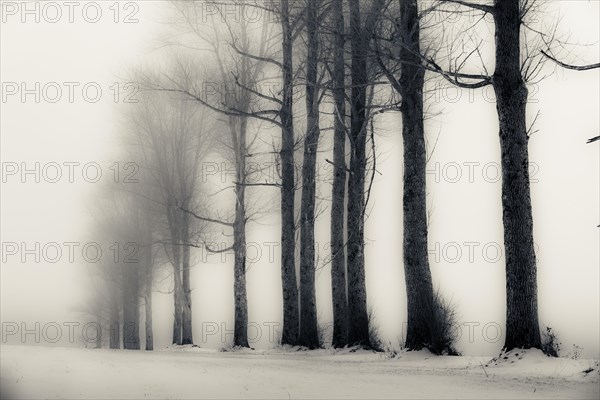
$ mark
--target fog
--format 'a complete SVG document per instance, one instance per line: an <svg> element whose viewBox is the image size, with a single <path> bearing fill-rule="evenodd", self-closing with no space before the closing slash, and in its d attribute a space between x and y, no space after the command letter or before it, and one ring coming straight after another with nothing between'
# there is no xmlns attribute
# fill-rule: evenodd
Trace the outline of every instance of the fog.
<svg viewBox="0 0 600 400"><path fill-rule="evenodd" d="M115 23L109 3L100 2L103 16L98 23L88 23L75 11L74 22L35 22L32 16L26 23L3 10L1 33L1 78L3 86L0 122L2 170L1 217L2 253L0 307L4 343L35 344L35 335L7 335L7 324L33 329L53 322L63 327L65 335L55 345L85 346L81 305L91 289L88 280L94 263L85 262L84 244L91 242L98 217L93 208L101 186L113 182L116 170L126 174L120 153L125 86L130 71L161 53L160 33L170 31L165 21L169 4L159 1L138 2L134 23ZM537 260L540 325L555 328L566 351L574 344L583 347L587 357L598 357L600 330L600 209L599 143L585 144L600 131L599 71L578 72L559 69L530 90L529 123L541 111L529 144L532 176L531 185ZM505 290L498 125L492 89L466 90L430 81L433 91L426 128L431 154L428 165L429 250L434 287L456 304L460 331L457 347L465 355L496 355L502 347L505 318ZM369 305L384 341L399 347L406 327L406 297L402 259L402 157L401 118L393 112L376 119L377 171L367 212L366 231L366 280ZM247 278L251 346L258 348L276 347L278 338L268 334L282 323L279 199L278 189L253 187L250 195L268 199L265 209L248 225L249 263ZM194 341L202 347L222 348L232 337L233 323L233 255L209 254L195 248L193 252L192 285ZM576 48L577 61L597 62L599 2L571 1L557 4L563 16L561 28L571 33L570 43L594 43ZM320 201L316 237L319 268L316 275L317 308L319 323L330 327L332 319L330 264L328 258L330 200ZM154 291L155 349L171 345L173 310L172 294ZM331 134L324 132L318 163L321 174L331 173ZM211 172L202 178L231 182L218 163L207 163ZM72 344L66 334L69 322L79 322ZM319 193L329 193L331 182L319 182ZM56 88L62 89L62 97L53 103ZM102 88L97 102L91 101L97 88ZM63 254L57 257L52 243L58 244ZM133 10L121 8L120 20ZM42 333L39 344L50 345ZM169 291L168 282L158 288ZM23 95L23 87L34 92Z"/></svg>

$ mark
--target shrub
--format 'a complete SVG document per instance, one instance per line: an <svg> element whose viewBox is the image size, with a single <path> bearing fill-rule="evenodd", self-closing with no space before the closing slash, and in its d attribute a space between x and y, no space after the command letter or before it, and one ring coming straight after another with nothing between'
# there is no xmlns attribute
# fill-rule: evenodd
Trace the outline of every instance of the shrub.
<svg viewBox="0 0 600 400"><path fill-rule="evenodd" d="M372 307L369 307L368 312L369 341L372 349L378 352L384 352L384 347L379 334L379 325L376 321L375 314Z"/></svg>
<svg viewBox="0 0 600 400"><path fill-rule="evenodd" d="M397 346L393 345L392 341L388 340L385 345L384 348L385 357L389 359L392 359L397 357L400 351L402 351L404 347L401 337L397 337Z"/></svg>
<svg viewBox="0 0 600 400"><path fill-rule="evenodd" d="M558 338L558 334L550 327L546 327L542 334L542 349L543 353L550 357L558 357L561 349L561 343Z"/></svg>
<svg viewBox="0 0 600 400"><path fill-rule="evenodd" d="M317 330L319 348L326 348L330 346L331 344L332 335L330 332L332 328L333 325L329 323L323 323L319 322L318 325L318 332Z"/></svg>
<svg viewBox="0 0 600 400"><path fill-rule="evenodd" d="M459 355L458 351L454 348L458 333L456 328L457 312L457 304L444 299L438 289L434 294L432 320L429 325L431 337L431 343L426 347L433 353L439 355Z"/></svg>

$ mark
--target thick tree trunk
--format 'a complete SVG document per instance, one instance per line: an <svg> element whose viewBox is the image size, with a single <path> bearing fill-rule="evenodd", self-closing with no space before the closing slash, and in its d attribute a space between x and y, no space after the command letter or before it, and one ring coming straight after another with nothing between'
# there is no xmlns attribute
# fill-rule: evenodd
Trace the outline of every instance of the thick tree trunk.
<svg viewBox="0 0 600 400"><path fill-rule="evenodd" d="M318 92L317 84L318 52L319 45L318 41L317 0L308 0L307 15L308 49L306 67L306 91L307 131L304 142L304 153L302 175L301 223L300 264L300 329L299 344L311 348L319 348L315 292L315 235L314 231L315 221L316 164L318 143L320 134Z"/></svg>
<svg viewBox="0 0 600 400"><path fill-rule="evenodd" d="M280 113L280 117L282 125L282 141L280 153L281 167L281 222L282 226L281 237L281 253L282 261L281 266L283 301L283 315L282 344L296 345L298 341L299 329L299 316L298 293L295 260L295 236L294 199L295 192L293 107L293 84L292 35L289 18L289 7L288 0L281 0L281 21L283 33L283 57L282 62L283 88L282 103Z"/></svg>
<svg viewBox="0 0 600 400"><path fill-rule="evenodd" d="M247 331L248 325L247 297L246 288L246 224L245 201L246 169L245 156L246 158L246 141L247 121L247 117L240 117L240 132L237 145L238 150L236 153L237 158L236 167L236 200L234 230L234 300L235 304L234 325L234 346L249 347Z"/></svg>
<svg viewBox="0 0 600 400"><path fill-rule="evenodd" d="M537 306L537 294L536 261L533 238L533 223L530 192L528 149L528 139L526 125L526 117L527 89L520 70L520 31L521 21L519 0L497 0L494 9L496 48L496 67L493 79L493 84L497 100L497 111L499 116L502 175L502 194L504 239L506 258L507 315L505 348L509 350L516 348L540 348L541 344Z"/></svg>
<svg viewBox="0 0 600 400"><path fill-rule="evenodd" d="M350 139L351 151L348 186L347 239L348 298L349 324L349 344L369 347L368 322L365 279L364 236L365 182L366 162L366 90L369 83L367 73L367 57L369 37L363 29L358 0L350 0L351 35L352 61L351 72L352 82L351 105L351 122Z"/></svg>
<svg viewBox="0 0 600 400"><path fill-rule="evenodd" d="M234 346L249 347L247 332L248 321L247 308L246 279L245 273L246 267L246 260L245 251L246 247L245 228L245 223L242 219L243 213L236 209L236 219L234 229L234 251L235 255L234 268L234 292L235 310L234 333ZM238 201L244 190L238 184Z"/></svg>
<svg viewBox="0 0 600 400"><path fill-rule="evenodd" d="M428 234L426 204L426 150L424 134L423 103L424 69L420 68L419 18L416 0L400 0L400 17L398 21L400 58L403 62L399 81L402 99L401 107L404 151L403 240L404 263L408 310L406 347L411 350L418 350L434 342L432 327L436 315L434 311L434 297L431 273L428 258L427 238Z"/></svg>
<svg viewBox="0 0 600 400"><path fill-rule="evenodd" d="M333 6L335 39L333 75L333 94L335 106L334 117L334 135L333 158L334 165L331 216L331 268L333 315L333 333L332 346L338 348L348 345L348 309L344 237L344 219L346 172L345 147L346 133L346 124L345 120L346 108L344 49L345 45L345 28L343 12L343 0L334 0Z"/></svg>
<svg viewBox="0 0 600 400"><path fill-rule="evenodd" d="M182 314L182 337L181 341L183 345L189 344L193 344L192 319L191 287L190 284L190 248L188 244L190 241L190 218L189 214L182 211L181 216L181 222L182 262ZM187 210L189 205L185 203L183 208Z"/></svg>

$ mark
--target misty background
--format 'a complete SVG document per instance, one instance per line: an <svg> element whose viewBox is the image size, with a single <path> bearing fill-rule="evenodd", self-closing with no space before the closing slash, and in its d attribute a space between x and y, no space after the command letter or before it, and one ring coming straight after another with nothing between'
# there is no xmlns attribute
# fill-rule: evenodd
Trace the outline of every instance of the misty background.
<svg viewBox="0 0 600 400"><path fill-rule="evenodd" d="M2 15L0 69L3 92L0 120L2 165L1 230L3 249L0 283L0 322L39 324L83 321L78 307L90 289L87 281L93 265L84 261L79 246L71 263L65 253L57 263L5 254L5 243L24 243L31 249L38 243L89 242L95 219L93 206L99 185L112 183L115 162L126 164L119 154L124 97L115 102L113 84L126 85L128 72L147 60L161 57L160 32L167 32L168 3L159 1L137 2L136 23L115 23L108 3L100 2L105 16L95 25L84 21L76 11L74 23L21 22L18 16ZM556 329L565 348L577 343L588 357L598 357L600 325L599 150L597 144L585 145L585 141L600 131L598 116L600 76L597 70L584 73L559 69L530 91L530 116L541 110L529 147L532 167L532 197L538 264L539 323ZM502 237L498 130L492 88L471 91L441 84L429 100L428 142L437 143L428 165L429 247L434 286L458 304L458 320L463 330L456 347L465 355L493 355L501 349L503 337L496 337L495 326L504 327L505 313L504 258L494 252L502 247ZM376 121L377 171L366 223L366 278L368 298L383 339L398 345L407 313L402 261L402 151L400 116L390 113ZM281 322L281 275L277 243L280 235L278 214L264 213L248 228L248 242L257 244L260 253L247 272L249 320L263 329L259 340L250 343L255 348L275 347L276 343L268 338L268 324ZM233 329L233 256L210 255L204 262L201 252L196 250L192 277L195 340L200 346L224 347L220 334L203 337L208 323ZM583 59L594 61L598 53L598 1L556 1L562 17L561 28L571 33L570 42L588 45L575 48ZM316 286L319 323L331 323L331 298L329 265L322 265L328 251L328 217L326 211L317 219L318 266ZM29 94L23 103L20 94L4 98L6 82L26 83L28 88L52 82L79 82L72 104L63 85L63 98L54 104ZM74 183L69 182L64 165L59 183L35 182L34 175L5 175L9 162L32 167L36 164L80 162L74 169ZM154 327L156 349L171 344L172 299L169 294L154 293L154 319L164 321ZM94 104L83 99L80 88L91 81L103 89L101 99ZM94 184L82 177L83 164L98 163L103 176ZM327 171L331 146L323 146L318 170ZM278 202L278 191L262 187L255 192ZM323 142L330 142L329 132L324 132ZM473 328L474 337L469 339L469 325ZM319 208L330 207L325 200Z"/></svg>

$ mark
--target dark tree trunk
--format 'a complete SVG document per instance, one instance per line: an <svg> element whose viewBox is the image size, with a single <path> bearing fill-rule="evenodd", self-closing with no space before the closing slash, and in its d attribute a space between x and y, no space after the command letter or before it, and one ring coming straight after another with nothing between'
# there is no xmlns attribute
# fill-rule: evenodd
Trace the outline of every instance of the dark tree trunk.
<svg viewBox="0 0 600 400"><path fill-rule="evenodd" d="M246 287L246 224L245 201L246 169L245 156L246 158L246 141L247 117L240 117L240 133L235 144L238 150L236 153L237 158L236 167L236 198L234 230L234 293L235 310L234 319L234 337L233 346L249 347L247 331L248 323L247 298Z"/></svg>
<svg viewBox="0 0 600 400"><path fill-rule="evenodd" d="M148 283L150 289L146 289L145 302L145 333L146 337L145 350L149 351L153 350L153 329L152 324L153 326L152 317L152 297L151 284Z"/></svg>
<svg viewBox="0 0 600 400"><path fill-rule="evenodd" d="M246 157L248 153L247 142L248 116L229 116L232 151L235 158L236 179L235 184L235 215L233 227L234 275L234 331L233 346L240 347L249 347L248 336L248 313L246 279L246 224L247 220L245 194L247 182ZM259 70L252 67L248 58L243 57L238 65L239 77L242 87L250 87L255 85ZM235 107L247 114L251 112L251 93L244 90L241 97L235 100ZM250 52L249 46L250 40L247 35L247 21L242 20L240 43L246 54Z"/></svg>
<svg viewBox="0 0 600 400"><path fill-rule="evenodd" d="M348 344L348 309L344 237L344 218L346 171L345 149L346 131L346 125L345 116L346 112L345 73L344 54L345 40L344 36L345 30L343 11L343 0L335 0L333 4L333 23L335 35L333 77L333 94L335 106L334 117L334 135L333 158L334 165L331 216L331 263L333 315L333 334L332 345L337 348L343 347Z"/></svg>
<svg viewBox="0 0 600 400"><path fill-rule="evenodd" d="M247 332L248 321L247 308L246 279L246 257L245 252L246 248L245 225L243 209L243 206L236 206L236 219L234 225L234 251L235 255L234 268L234 292L235 310L234 333L234 346L249 347ZM243 201L244 193L244 187L238 184L236 187L238 202Z"/></svg>
<svg viewBox="0 0 600 400"><path fill-rule="evenodd" d="M315 293L315 236L314 232L315 216L316 166L317 150L320 133L319 120L319 108L317 83L318 61L318 21L317 0L308 0L307 9L307 23L308 48L306 64L306 91L307 131L304 142L304 151L302 175L301 227L300 260L300 329L299 344L311 348L319 348Z"/></svg>
<svg viewBox="0 0 600 400"><path fill-rule="evenodd" d="M181 214L181 225L182 261L182 323L182 337L181 341L183 345L189 344L193 344L192 319L191 287L190 284L190 248L188 244L190 243L190 215L182 211ZM185 203L183 208L187 210L189 205Z"/></svg>
<svg viewBox="0 0 600 400"><path fill-rule="evenodd" d="M281 243L282 271L283 315L282 344L296 345L298 341L299 325L298 293L295 260L295 236L294 199L295 192L294 161L293 97L292 31L291 32L288 0L281 0L281 20L283 35L283 57L282 61L283 91L280 115L282 126L282 141L280 153L282 186L281 191L281 214L282 222Z"/></svg>
<svg viewBox="0 0 600 400"><path fill-rule="evenodd" d="M367 35L362 25L359 0L349 0L352 62L351 71L352 80L350 146L351 150L348 186L347 237L348 300L349 324L349 344L369 347L368 322L365 277L364 240L365 178L366 166L366 95L368 82L367 69L367 54L370 35Z"/></svg>
<svg viewBox="0 0 600 400"><path fill-rule="evenodd" d="M431 273L428 259L427 236L428 236L426 202L426 150L424 134L423 102L424 71L420 66L419 18L416 0L400 0L400 16L398 20L399 45L400 51L399 58L403 61L399 82L402 99L401 107L404 151L403 240L404 263L408 310L406 348L412 350L419 350L435 341L431 327L436 316L434 309L434 297Z"/></svg>
<svg viewBox="0 0 600 400"><path fill-rule="evenodd" d="M521 21L519 0L496 0L494 8L496 51L496 67L493 79L493 84L497 100L497 110L499 118L502 174L502 194L504 239L506 258L507 315L505 348L509 350L516 348L540 348L541 344L537 306L537 294L536 261L533 239L533 223L530 192L528 149L528 139L526 125L526 106L528 92L520 70L520 31Z"/></svg>

